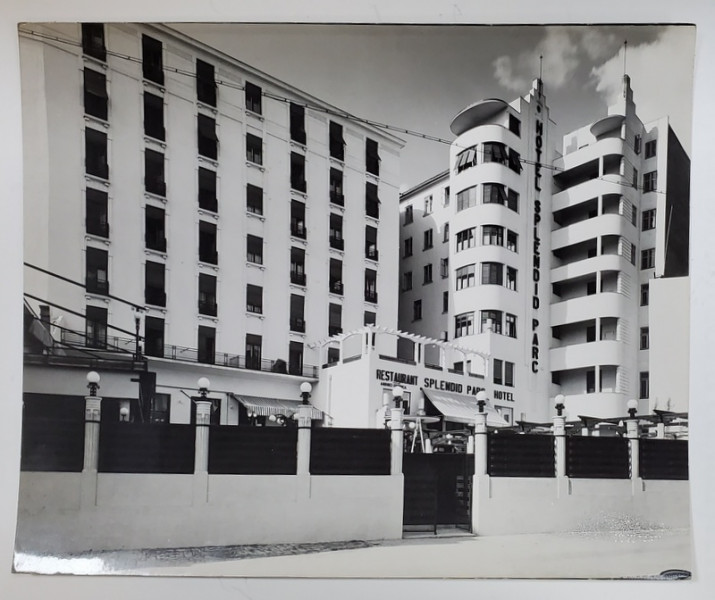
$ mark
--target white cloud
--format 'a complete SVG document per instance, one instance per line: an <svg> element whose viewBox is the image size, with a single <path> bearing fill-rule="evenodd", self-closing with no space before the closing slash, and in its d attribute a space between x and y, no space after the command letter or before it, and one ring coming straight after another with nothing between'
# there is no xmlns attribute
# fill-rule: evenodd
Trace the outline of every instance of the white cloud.
<svg viewBox="0 0 715 600"><path fill-rule="evenodd" d="M592 60L603 60L611 54L613 45L618 42L614 33L605 33L600 29L593 27L586 27L581 40L582 46L588 56Z"/></svg>

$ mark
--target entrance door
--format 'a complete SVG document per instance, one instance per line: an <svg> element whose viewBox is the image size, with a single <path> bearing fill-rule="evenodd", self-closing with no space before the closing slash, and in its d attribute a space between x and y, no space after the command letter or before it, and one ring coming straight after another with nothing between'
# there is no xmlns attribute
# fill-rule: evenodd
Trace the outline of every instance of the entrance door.
<svg viewBox="0 0 715 600"><path fill-rule="evenodd" d="M437 526L454 526L471 531L472 478L474 473L474 458L472 454L431 454L411 453L403 455L404 495L403 529L409 530L432 529L436 534Z"/></svg>

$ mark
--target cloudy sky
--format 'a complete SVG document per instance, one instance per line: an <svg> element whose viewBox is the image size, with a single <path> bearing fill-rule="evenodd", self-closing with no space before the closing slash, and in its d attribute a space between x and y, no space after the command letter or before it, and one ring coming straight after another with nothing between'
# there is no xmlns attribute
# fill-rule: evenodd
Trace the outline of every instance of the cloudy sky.
<svg viewBox="0 0 715 600"><path fill-rule="evenodd" d="M483 98L498 97L510 101L527 92L539 68L539 54L543 55L543 80L557 134L561 135L603 116L612 97L618 93L623 72L623 42L627 40L627 65L639 114L646 121L668 114L687 151L690 147L694 27L624 26L545 27L541 26L390 26L173 24L178 29L311 94L359 116L451 140L450 121L464 107ZM403 152L401 185L412 186L447 167L448 146L401 135L408 142Z"/></svg>

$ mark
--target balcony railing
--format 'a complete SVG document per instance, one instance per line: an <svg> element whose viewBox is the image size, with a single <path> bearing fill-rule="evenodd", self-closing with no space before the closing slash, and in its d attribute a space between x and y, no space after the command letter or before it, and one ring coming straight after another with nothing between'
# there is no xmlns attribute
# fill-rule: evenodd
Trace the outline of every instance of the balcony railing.
<svg viewBox="0 0 715 600"><path fill-rule="evenodd" d="M291 225L291 235L302 239L306 239L307 235L307 231L304 223L300 223L293 222Z"/></svg>
<svg viewBox="0 0 715 600"><path fill-rule="evenodd" d="M330 247L339 250L344 250L344 240L342 237L334 236L330 236Z"/></svg>
<svg viewBox="0 0 715 600"><path fill-rule="evenodd" d="M305 286L306 284L306 274L303 272L291 271L290 277L291 283L298 285Z"/></svg>
<svg viewBox="0 0 715 600"><path fill-rule="evenodd" d="M374 245L369 245L366 247L365 254L366 258L370 259L371 260L377 261L379 257L379 253L377 249Z"/></svg>
<svg viewBox="0 0 715 600"><path fill-rule="evenodd" d="M377 303L378 299L378 295L376 291L366 290L365 291L364 295L365 301L373 303Z"/></svg>
<svg viewBox="0 0 715 600"><path fill-rule="evenodd" d="M343 285L342 281L336 280L331 280L329 284L329 288L331 293L333 293L341 295L343 294Z"/></svg>
<svg viewBox="0 0 715 600"><path fill-rule="evenodd" d="M199 261L202 262L216 265L218 262L218 253L215 251L205 251L199 253Z"/></svg>
<svg viewBox="0 0 715 600"><path fill-rule="evenodd" d="M145 300L146 304L163 307L167 306L166 305L166 294L163 289L153 288L145 288Z"/></svg>
<svg viewBox="0 0 715 600"><path fill-rule="evenodd" d="M109 295L109 284L107 280L100 280L89 278L86 281L86 292L104 295Z"/></svg>
<svg viewBox="0 0 715 600"><path fill-rule="evenodd" d="M290 318L290 330L296 332L304 333L306 325L304 319L300 318Z"/></svg>
<svg viewBox="0 0 715 600"><path fill-rule="evenodd" d="M209 300L199 301L198 306L198 310L200 314L211 316L217 316L217 303L215 299Z"/></svg>
<svg viewBox="0 0 715 600"><path fill-rule="evenodd" d="M330 194L330 202L333 204L340 206L344 206L345 198L343 193L340 193L331 191Z"/></svg>
<svg viewBox="0 0 715 600"><path fill-rule="evenodd" d="M163 235L160 237L156 236L146 237L145 244L147 249L153 250L161 252L166 252L167 243L166 239Z"/></svg>
<svg viewBox="0 0 715 600"><path fill-rule="evenodd" d="M329 336L339 335L342 331L342 327L338 326L329 326L328 330Z"/></svg>

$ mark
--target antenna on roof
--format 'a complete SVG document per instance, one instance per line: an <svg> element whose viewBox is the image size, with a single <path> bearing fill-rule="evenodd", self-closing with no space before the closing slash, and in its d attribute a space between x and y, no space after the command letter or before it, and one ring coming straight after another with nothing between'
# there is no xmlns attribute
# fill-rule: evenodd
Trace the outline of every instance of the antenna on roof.
<svg viewBox="0 0 715 600"><path fill-rule="evenodd" d="M540 55L539 58L540 63L539 68L539 80L543 79L542 78L543 70L543 55Z"/></svg>
<svg viewBox="0 0 715 600"><path fill-rule="evenodd" d="M627 73L627 67L626 69L627 63L627 38L624 42L623 63L623 65L624 77Z"/></svg>

